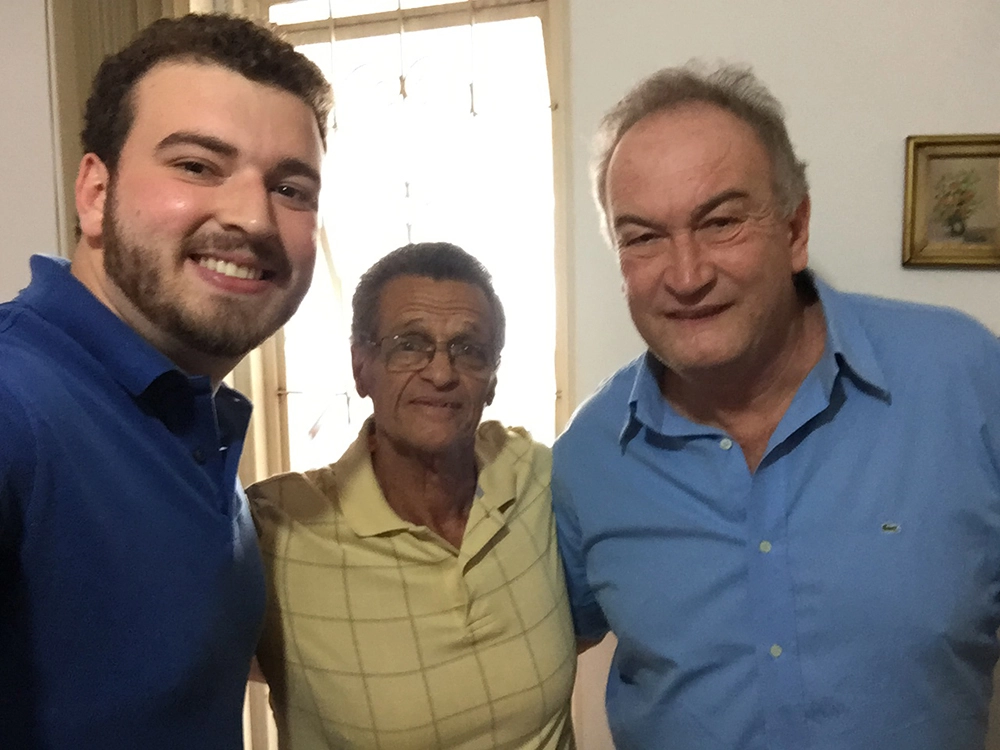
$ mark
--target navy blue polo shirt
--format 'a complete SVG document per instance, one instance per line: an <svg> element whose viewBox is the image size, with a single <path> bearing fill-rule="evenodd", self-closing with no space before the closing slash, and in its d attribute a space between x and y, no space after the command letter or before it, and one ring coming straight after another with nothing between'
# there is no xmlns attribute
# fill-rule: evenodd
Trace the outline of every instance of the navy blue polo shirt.
<svg viewBox="0 0 1000 750"><path fill-rule="evenodd" d="M264 579L254 529L236 472L251 408L245 397L223 386L214 395L208 378L188 377L120 320L71 275L65 261L37 256L31 259L32 283L16 300L0 306L0 748L135 750L241 748L244 687L264 612Z"/></svg>

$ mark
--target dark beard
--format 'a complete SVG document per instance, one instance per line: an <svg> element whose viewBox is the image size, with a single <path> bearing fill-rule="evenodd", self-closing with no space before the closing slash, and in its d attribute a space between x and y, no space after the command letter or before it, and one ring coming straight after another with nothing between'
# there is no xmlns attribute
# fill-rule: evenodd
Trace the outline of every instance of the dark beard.
<svg viewBox="0 0 1000 750"><path fill-rule="evenodd" d="M109 185L102 230L104 268L107 275L136 309L159 329L195 351L217 358L234 359L241 357L264 341L293 314L300 300L290 297L276 315L267 315L250 301L221 297L214 302L210 312L199 312L189 309L164 287L161 270L155 262L163 251L143 247L131 242L126 236L118 220L118 210L113 178ZM276 279L288 279L292 270L280 238L272 235L255 237L242 233L229 232L186 238L179 249L180 258L208 249L227 250L246 247L275 271Z"/></svg>

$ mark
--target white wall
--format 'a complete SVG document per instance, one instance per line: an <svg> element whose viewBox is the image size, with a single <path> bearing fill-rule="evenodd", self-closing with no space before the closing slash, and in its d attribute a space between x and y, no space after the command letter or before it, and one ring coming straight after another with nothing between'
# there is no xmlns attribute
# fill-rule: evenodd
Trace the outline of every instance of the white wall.
<svg viewBox="0 0 1000 750"><path fill-rule="evenodd" d="M693 57L749 62L786 107L792 141L809 166L813 203L811 258L813 267L840 288L960 307L1000 334L1000 271L903 269L900 264L905 136L912 134L1000 131L1000 4L995 0L839 0L783 0L668 2L657 0L569 0L573 207L573 293L571 329L575 354L575 397L580 400L619 365L642 349L631 331L614 262L599 236L587 177L590 138L600 117L635 81L659 67L683 63Z"/></svg>
<svg viewBox="0 0 1000 750"><path fill-rule="evenodd" d="M3 188L0 204L0 302L13 297L29 280L28 257L34 253L58 254L58 224L56 214L56 184L50 100L46 13L46 3L38 0L5 0L0 8L0 114L0 172Z"/></svg>
<svg viewBox="0 0 1000 750"><path fill-rule="evenodd" d="M636 80L660 67L684 63L692 57L750 63L786 107L792 141L809 166L813 203L811 263L825 278L841 288L958 307L975 316L1000 335L1000 270L905 270L900 266L905 136L910 134L1000 132L1000 4L995 0L838 0L673 1L649 0L569 0L572 197L571 307L574 395L577 401L642 348L628 318L613 257L600 238L588 180L589 142L599 118ZM583 731L581 750L610 748L602 714L603 687L609 653L607 644L583 657L576 709Z"/></svg>

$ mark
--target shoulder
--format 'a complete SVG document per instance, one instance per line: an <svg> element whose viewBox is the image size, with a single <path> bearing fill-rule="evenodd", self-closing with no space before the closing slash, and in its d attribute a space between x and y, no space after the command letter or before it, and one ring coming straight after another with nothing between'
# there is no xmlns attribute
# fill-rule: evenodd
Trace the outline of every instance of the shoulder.
<svg viewBox="0 0 1000 750"><path fill-rule="evenodd" d="M26 308L19 300L16 299L0 304L0 343L10 336L9 332L17 327L23 320L23 315Z"/></svg>
<svg viewBox="0 0 1000 750"><path fill-rule="evenodd" d="M16 382L10 384L2 373L6 368L0 368L0 473L5 474L17 466L25 464L35 452L37 428L36 415L31 405L31 399ZM0 358L2 358L2 349L0 349Z"/></svg>
<svg viewBox="0 0 1000 750"><path fill-rule="evenodd" d="M2 398L9 398L12 393L18 395L29 410L52 408L53 392L58 392L79 379L81 369L71 354L74 350L74 342L61 331L18 300L0 305L0 371L0 386L6 386L7 392Z"/></svg>
<svg viewBox="0 0 1000 750"><path fill-rule="evenodd" d="M534 440L525 428L517 426L504 426L501 422L489 420L480 424L476 432L476 447L477 459L481 465L502 461L517 464L551 464L551 448Z"/></svg>
<svg viewBox="0 0 1000 750"><path fill-rule="evenodd" d="M526 429L519 427L506 427L496 421L486 421L479 426L476 438L476 459L479 472L479 486L486 493L501 503L516 497L522 513L527 506L534 506L536 500L542 500L546 509L550 508L550 489L552 461L550 448L532 439Z"/></svg>
<svg viewBox="0 0 1000 750"><path fill-rule="evenodd" d="M334 483L331 475L335 470L336 464L325 468L304 473L292 472L280 474L253 484L247 488L246 492L255 524L262 539L276 533L280 529L300 525L309 525L318 521L328 514L335 497L331 498L329 494Z"/></svg>
<svg viewBox="0 0 1000 750"><path fill-rule="evenodd" d="M53 404L52 393L59 385L65 372L45 349L39 345L36 327L25 321L24 307L13 303L0 305L0 403L0 443L5 453L17 448L17 444L33 431L38 420L45 411L58 411L58 405Z"/></svg>
<svg viewBox="0 0 1000 750"><path fill-rule="evenodd" d="M0 371L0 377L9 382L23 376L26 370L45 370L44 361L52 359L52 353L45 345L47 339L51 338L46 331L47 326L22 304L16 300L0 305L0 358L5 365Z"/></svg>
<svg viewBox="0 0 1000 750"><path fill-rule="evenodd" d="M842 303L850 308L867 329L876 334L893 338L906 337L914 343L924 342L928 345L940 345L957 335L961 340L974 339L997 339L985 326L967 314L953 308L861 294L838 293Z"/></svg>
<svg viewBox="0 0 1000 750"><path fill-rule="evenodd" d="M570 419L563 433L558 437L553 446L554 460L556 464L596 437L602 444L617 445L619 436L630 415L630 401L640 369L645 366L646 356L645 352L602 382L594 392L582 402Z"/></svg>
<svg viewBox="0 0 1000 750"><path fill-rule="evenodd" d="M596 390L581 403L571 418L567 426L567 431L582 423L590 423L610 420L622 424L628 413L629 399L639 371L645 364L647 354L644 353L618 370L612 375L600 383Z"/></svg>
<svg viewBox="0 0 1000 750"><path fill-rule="evenodd" d="M865 332L882 366L888 370L901 369L911 374L916 371L929 376L988 368L995 375L1000 375L1000 339L981 323L965 313L951 308L856 294L840 294L839 304L854 316Z"/></svg>

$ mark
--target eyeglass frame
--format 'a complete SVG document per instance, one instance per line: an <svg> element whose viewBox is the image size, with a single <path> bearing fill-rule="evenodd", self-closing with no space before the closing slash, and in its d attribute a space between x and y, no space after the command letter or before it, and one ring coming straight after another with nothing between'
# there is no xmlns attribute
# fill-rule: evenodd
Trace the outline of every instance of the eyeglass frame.
<svg viewBox="0 0 1000 750"><path fill-rule="evenodd" d="M450 366L460 372L479 377L487 377L496 372L500 363L500 355L491 351L492 345L482 345L476 342L467 340L460 335L447 341L442 341L420 331L408 331L368 340L366 344L379 352L387 371L397 373L420 372L433 362L439 351L443 351L447 355ZM418 338L429 344L433 343L433 349L426 347L418 352L423 355L424 361L411 367L389 367L389 356L384 343L388 341L398 341L405 338ZM471 368L459 364L460 360L452 348L457 346L473 346L482 350L486 357L486 363L482 369Z"/></svg>

